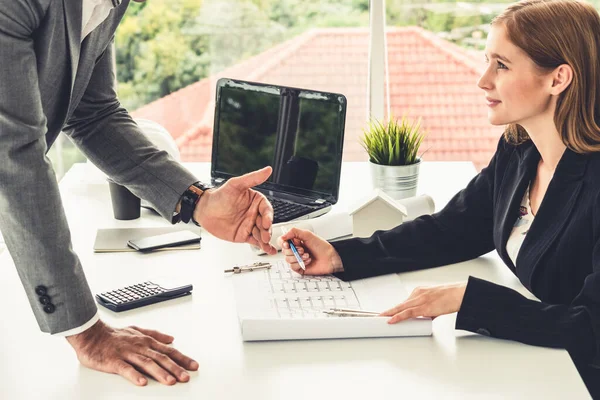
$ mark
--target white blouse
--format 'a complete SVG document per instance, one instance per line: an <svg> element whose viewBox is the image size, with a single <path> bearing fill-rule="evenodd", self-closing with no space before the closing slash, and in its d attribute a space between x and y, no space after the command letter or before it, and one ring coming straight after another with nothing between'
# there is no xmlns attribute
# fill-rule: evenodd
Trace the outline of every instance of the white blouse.
<svg viewBox="0 0 600 400"><path fill-rule="evenodd" d="M516 267L516 261L519 251L526 236L535 217L534 216L531 210L529 195L530 186L528 186L521 203L519 211L519 216L513 227L512 231L507 243L507 252L513 263Z"/></svg>

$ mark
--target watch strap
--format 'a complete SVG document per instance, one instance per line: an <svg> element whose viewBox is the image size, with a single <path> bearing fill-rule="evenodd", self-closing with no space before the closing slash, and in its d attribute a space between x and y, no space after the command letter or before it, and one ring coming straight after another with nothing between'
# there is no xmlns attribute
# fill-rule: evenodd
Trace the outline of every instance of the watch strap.
<svg viewBox="0 0 600 400"><path fill-rule="evenodd" d="M181 221L187 223L191 220L193 220L193 215L195 208L201 197L205 191L212 188L212 186L204 184L200 182L196 182L189 187L184 193L181 199L181 209L180 207Z"/></svg>

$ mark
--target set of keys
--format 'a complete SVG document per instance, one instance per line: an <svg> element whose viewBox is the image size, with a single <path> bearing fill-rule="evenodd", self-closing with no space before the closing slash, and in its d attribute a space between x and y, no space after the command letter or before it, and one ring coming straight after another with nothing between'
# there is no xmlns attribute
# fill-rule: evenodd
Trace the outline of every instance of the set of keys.
<svg viewBox="0 0 600 400"><path fill-rule="evenodd" d="M273 266L269 263L265 262L256 262L254 263L249 265L241 266L236 266L230 269L227 269L223 271L226 273L230 273L239 274L243 272L250 272L258 270L270 269Z"/></svg>

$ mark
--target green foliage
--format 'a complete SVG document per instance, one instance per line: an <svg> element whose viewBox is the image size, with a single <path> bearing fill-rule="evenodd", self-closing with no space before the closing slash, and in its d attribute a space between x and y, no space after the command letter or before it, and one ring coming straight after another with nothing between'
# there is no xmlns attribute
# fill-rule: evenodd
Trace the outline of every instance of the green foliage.
<svg viewBox="0 0 600 400"><path fill-rule="evenodd" d="M484 48L485 42L485 34L492 19L514 0L472 0L465 2L442 0L388 0L386 4L387 26L418 26L433 32L442 33L441 37L464 47L480 50Z"/></svg>
<svg viewBox="0 0 600 400"><path fill-rule="evenodd" d="M368 26L368 0L335 0L331 1L313 0L153 0L146 3L131 3L127 12L117 31L115 39L119 97L126 108L134 109L166 95L268 49L311 28L343 26Z"/></svg>
<svg viewBox="0 0 600 400"><path fill-rule="evenodd" d="M195 19L202 5L202 0L171 1L167 0L152 0L151 2L131 5L116 34L116 56L120 99L127 108L136 108L158 98L163 97L174 91L197 81L208 74L209 61L206 55L207 37L200 35L186 35L185 30L195 23Z"/></svg>
<svg viewBox="0 0 600 400"><path fill-rule="evenodd" d="M426 134L420 130L421 119L412 122L404 115L401 120L391 118L386 125L375 119L371 120L361 139L361 144L368 154L370 161L376 164L394 166L415 164L418 160L417 152Z"/></svg>
<svg viewBox="0 0 600 400"><path fill-rule="evenodd" d="M369 0L152 0L145 3L131 3L116 33L116 56L120 98L126 108L134 109L202 79L300 34L308 29L323 27L367 27L369 22ZM481 38L482 30L509 0L496 0L493 4L485 0L472 0L468 3L439 0L386 0L387 26L420 26L434 32L447 33L443 37L463 46L481 48L484 42Z"/></svg>

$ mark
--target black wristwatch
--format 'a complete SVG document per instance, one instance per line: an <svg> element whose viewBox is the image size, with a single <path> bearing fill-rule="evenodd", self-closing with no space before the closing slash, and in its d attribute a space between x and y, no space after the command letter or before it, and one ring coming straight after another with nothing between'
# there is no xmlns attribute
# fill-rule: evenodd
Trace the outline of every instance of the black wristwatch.
<svg viewBox="0 0 600 400"><path fill-rule="evenodd" d="M197 222L193 220L193 214L196 206L204 192L208 190L213 188L213 186L199 182L196 182L185 191L181 199L181 206L180 211L181 221L188 223L191 219L198 226Z"/></svg>

